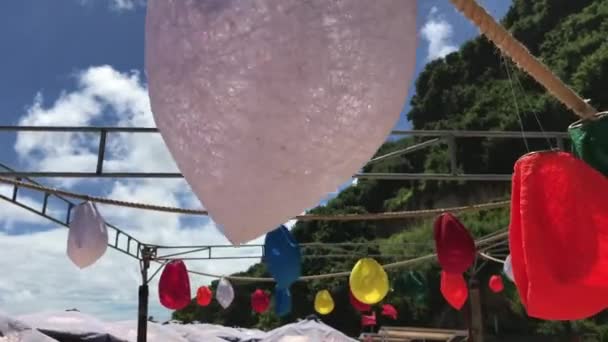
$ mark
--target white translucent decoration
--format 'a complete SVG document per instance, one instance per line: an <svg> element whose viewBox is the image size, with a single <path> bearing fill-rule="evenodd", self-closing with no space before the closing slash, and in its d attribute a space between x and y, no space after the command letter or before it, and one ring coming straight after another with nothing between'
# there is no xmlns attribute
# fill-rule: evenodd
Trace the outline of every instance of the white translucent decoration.
<svg viewBox="0 0 608 342"><path fill-rule="evenodd" d="M505 262L503 268L503 272L508 279L513 282L514 282L514 278L512 266L511 257L512 256L508 255L505 260Z"/></svg>
<svg viewBox="0 0 608 342"><path fill-rule="evenodd" d="M416 37L416 0L338 0L183 0L179 1L149 0L146 26L146 65L152 110L156 124L180 170L213 219L232 243L242 243L258 237L311 207L347 181L371 158L395 125L404 106L415 63Z"/></svg>
<svg viewBox="0 0 608 342"><path fill-rule="evenodd" d="M108 237L108 231L104 220L93 203L89 202L85 202L73 208L71 214L72 219L69 225L67 248L67 254L71 261L80 268L84 268L91 265L104 255L107 249Z"/></svg>
<svg viewBox="0 0 608 342"><path fill-rule="evenodd" d="M216 299L221 306L225 309L229 307L234 299L234 290L230 282L227 279L223 278L219 281L216 291Z"/></svg>

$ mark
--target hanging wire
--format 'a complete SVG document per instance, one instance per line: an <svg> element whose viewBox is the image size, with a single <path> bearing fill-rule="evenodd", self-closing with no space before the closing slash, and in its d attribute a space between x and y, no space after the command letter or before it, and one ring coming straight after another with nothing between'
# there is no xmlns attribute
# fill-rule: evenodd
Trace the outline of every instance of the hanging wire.
<svg viewBox="0 0 608 342"><path fill-rule="evenodd" d="M520 112L518 103L510 73L509 68L507 64L507 62L503 55L502 57L501 55L501 61L505 68L509 81L511 92L515 106L516 112L519 122L522 135L527 152L530 152L530 150L528 142L525 134L523 120Z"/></svg>

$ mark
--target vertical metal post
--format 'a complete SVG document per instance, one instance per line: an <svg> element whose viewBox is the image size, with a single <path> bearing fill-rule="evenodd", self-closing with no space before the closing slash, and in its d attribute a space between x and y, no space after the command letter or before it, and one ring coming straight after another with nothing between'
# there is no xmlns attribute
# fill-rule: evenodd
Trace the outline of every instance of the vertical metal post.
<svg viewBox="0 0 608 342"><path fill-rule="evenodd" d="M149 287L148 289L148 270L150 266L150 261L154 253L153 249L145 245L141 250L142 257L141 266L142 283L139 287L138 300L138 319L137 338L137 342L146 342L147 340L148 307Z"/></svg>
<svg viewBox="0 0 608 342"><path fill-rule="evenodd" d="M469 341L478 342L483 342L483 321L479 283L475 276L473 276L470 281L470 287L469 291L470 295L470 314Z"/></svg>
<svg viewBox="0 0 608 342"><path fill-rule="evenodd" d="M448 149L450 160L450 171L451 175L456 175L458 174L457 163L457 153L455 137L453 135L449 135L445 138L447 139Z"/></svg>

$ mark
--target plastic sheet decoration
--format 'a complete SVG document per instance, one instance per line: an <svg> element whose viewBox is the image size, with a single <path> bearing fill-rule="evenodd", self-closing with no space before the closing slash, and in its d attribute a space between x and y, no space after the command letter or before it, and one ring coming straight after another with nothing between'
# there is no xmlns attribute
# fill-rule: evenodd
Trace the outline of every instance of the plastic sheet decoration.
<svg viewBox="0 0 608 342"><path fill-rule="evenodd" d="M235 244L252 240L309 208L348 180L371 158L395 125L405 102L415 63L416 39L416 1L386 0L381 1L269 0L248 1L226 0L175 1L149 0L147 4L146 35L146 71L154 120L179 169L192 189L229 240Z"/></svg>
<svg viewBox="0 0 608 342"><path fill-rule="evenodd" d="M573 153L604 175L608 177L608 113L604 113L596 120L578 121L570 126L568 130L572 141L572 149Z"/></svg>
<svg viewBox="0 0 608 342"><path fill-rule="evenodd" d="M442 271L441 276L440 290L443 296L450 305L454 308L458 310L462 309L468 297L468 289L464 277L460 274L453 274Z"/></svg>
<svg viewBox="0 0 608 342"><path fill-rule="evenodd" d="M234 299L235 293L234 295L234 290L229 280L225 278L221 278L216 289L215 295L216 299L221 306L225 309L229 307Z"/></svg>
<svg viewBox="0 0 608 342"><path fill-rule="evenodd" d="M515 282L522 302L529 316L547 320L577 320L592 316L608 307L608 182L605 176L571 154L560 152L543 152L525 155L516 162L512 185L511 221L509 231L509 244Z"/></svg>
<svg viewBox="0 0 608 342"><path fill-rule="evenodd" d="M386 304L382 305L382 310L381 314L386 317L393 319L393 320L397 320L398 316L398 312L394 306L390 304Z"/></svg>
<svg viewBox="0 0 608 342"><path fill-rule="evenodd" d="M332 312L335 308L335 304L333 298L328 290L321 290L315 295L314 306L316 312L322 315L326 315Z"/></svg>
<svg viewBox="0 0 608 342"><path fill-rule="evenodd" d="M508 255L505 260L505 262L503 268L503 272L506 277L512 282L514 282L514 276L512 266L511 256L509 255Z"/></svg>
<svg viewBox="0 0 608 342"><path fill-rule="evenodd" d="M504 290L504 286L502 278L500 275L492 275L489 280L488 286L492 292L497 293L501 292Z"/></svg>
<svg viewBox="0 0 608 342"><path fill-rule="evenodd" d="M290 313L292 309L292 297L289 289L280 288L276 287L275 290L274 300L275 302L275 313L280 317L284 316Z"/></svg>
<svg viewBox="0 0 608 342"><path fill-rule="evenodd" d="M253 310L257 313L264 313L268 308L270 304L270 298L268 294L264 291L260 289L257 289L252 293L251 298L251 305Z"/></svg>
<svg viewBox="0 0 608 342"><path fill-rule="evenodd" d="M371 305L360 302L357 298L353 295L352 290L349 290L349 299L351 304L357 311L362 312L367 312L371 310Z"/></svg>
<svg viewBox="0 0 608 342"><path fill-rule="evenodd" d="M175 260L165 265L159 280L158 291L160 302L166 308L173 310L180 310L187 306L191 300L191 292L189 276L185 264L180 260Z"/></svg>
<svg viewBox="0 0 608 342"><path fill-rule="evenodd" d="M200 286L197 291L197 295L196 300L197 298L197 304L203 307L207 306L210 304L213 297L213 294L210 288L206 286Z"/></svg>
<svg viewBox="0 0 608 342"><path fill-rule="evenodd" d="M107 249L108 239L108 231L104 220L93 203L89 202L85 202L73 208L71 213L72 219L69 225L67 248L67 255L74 264L80 268L84 268L93 264L103 256Z"/></svg>
<svg viewBox="0 0 608 342"><path fill-rule="evenodd" d="M381 301L385 297L389 290L389 283L387 274L381 265L376 260L369 258L362 258L356 263L351 272L349 278L349 283L352 294L356 299L365 304L373 305Z"/></svg>
<svg viewBox="0 0 608 342"><path fill-rule="evenodd" d="M301 250L291 233L285 226L281 226L267 234L265 238L264 249L264 261L268 270L275 280L279 288L288 289L301 275Z"/></svg>
<svg viewBox="0 0 608 342"><path fill-rule="evenodd" d="M444 213L437 218L434 224L434 236L437 254L439 263L444 271L456 274L462 274L472 265L475 259L476 251L475 244L473 239L469 232L459 220L450 213Z"/></svg>

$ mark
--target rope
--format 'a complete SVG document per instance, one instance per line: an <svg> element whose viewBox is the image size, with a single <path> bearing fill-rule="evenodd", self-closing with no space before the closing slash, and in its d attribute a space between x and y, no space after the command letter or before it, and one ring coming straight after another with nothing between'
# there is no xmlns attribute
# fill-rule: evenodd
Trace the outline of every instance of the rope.
<svg viewBox="0 0 608 342"><path fill-rule="evenodd" d="M491 256L485 253L481 252L478 254L485 259L499 263L504 264L505 262L505 261Z"/></svg>
<svg viewBox="0 0 608 342"><path fill-rule="evenodd" d="M480 6L473 0L450 0L454 6L479 28L482 33L499 48L502 52L508 56L522 69L529 74L538 82L546 88L551 94L579 116L584 119L590 119L597 111L570 88L554 74L541 62L532 55L530 53L524 45L514 38L511 34Z"/></svg>
<svg viewBox="0 0 608 342"><path fill-rule="evenodd" d="M193 274L215 278L219 279L224 278L234 281L253 282L274 282L275 280L269 277L258 277L236 276L225 276L204 272L188 270L188 272ZM388 269L401 268L425 261L432 260L437 257L436 252L419 257L382 265L383 269ZM345 271L343 272L339 272L324 274L304 276L300 277L297 281L306 281L340 277L345 277L350 275L350 271ZM509 235L505 228L497 233L490 234L493 236L483 238L476 241L476 246L484 245L499 240L503 239Z"/></svg>
<svg viewBox="0 0 608 342"><path fill-rule="evenodd" d="M412 218L427 217L431 217L441 213L450 212L455 213L459 212L489 210L506 207L510 206L510 201L503 201L448 208L393 212L361 214L339 214L325 215L309 214L296 216L294 219L300 221L344 221L367 220L386 220ZM33 190L97 203L139 209L163 212L192 215L209 215L206 210L182 208L141 203L139 202L131 202L82 194L58 189L4 177L0 177L0 183L8 184Z"/></svg>

